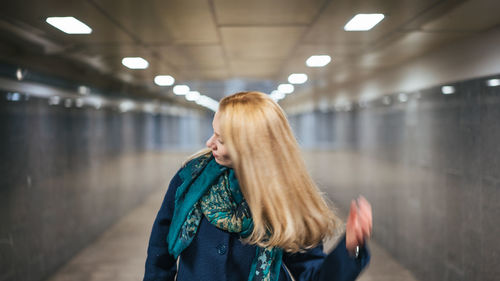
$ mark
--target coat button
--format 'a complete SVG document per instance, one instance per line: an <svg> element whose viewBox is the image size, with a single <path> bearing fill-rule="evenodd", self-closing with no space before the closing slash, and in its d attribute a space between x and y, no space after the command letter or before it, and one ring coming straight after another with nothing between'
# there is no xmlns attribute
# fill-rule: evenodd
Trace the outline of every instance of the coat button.
<svg viewBox="0 0 500 281"><path fill-rule="evenodd" d="M220 244L216 247L217 249L217 251L219 255L224 255L227 251L227 246L224 244Z"/></svg>

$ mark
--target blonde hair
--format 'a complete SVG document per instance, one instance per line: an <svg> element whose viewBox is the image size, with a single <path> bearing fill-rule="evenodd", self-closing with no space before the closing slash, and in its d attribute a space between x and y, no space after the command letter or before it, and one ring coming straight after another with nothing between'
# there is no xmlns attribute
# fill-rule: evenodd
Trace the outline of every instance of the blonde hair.
<svg viewBox="0 0 500 281"><path fill-rule="evenodd" d="M308 173L300 153L299 147L289 125L288 121L281 107L266 94L258 92L241 92L224 98L220 101L219 110L221 129L221 134L227 148L243 194L249 205L254 223L254 230L245 242L263 247L277 246L288 252L298 252L315 246L326 237L332 235L339 221L331 209Z"/></svg>

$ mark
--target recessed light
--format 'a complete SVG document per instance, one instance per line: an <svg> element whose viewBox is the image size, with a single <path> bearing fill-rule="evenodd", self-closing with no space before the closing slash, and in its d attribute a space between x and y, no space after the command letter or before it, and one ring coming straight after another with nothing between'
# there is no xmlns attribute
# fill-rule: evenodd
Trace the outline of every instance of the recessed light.
<svg viewBox="0 0 500 281"><path fill-rule="evenodd" d="M81 98L77 98L75 104L76 102L76 107L80 108L83 107L84 103L84 100Z"/></svg>
<svg viewBox="0 0 500 281"><path fill-rule="evenodd" d="M305 74L301 73L294 73L290 75L289 74L288 80L290 83L295 84L302 84L306 82L308 78L309 77Z"/></svg>
<svg viewBox="0 0 500 281"><path fill-rule="evenodd" d="M357 14L344 26L344 30L347 31L366 31L371 29L381 21L385 18L383 14Z"/></svg>
<svg viewBox="0 0 500 281"><path fill-rule="evenodd" d="M200 98L200 93L197 91L189 91L186 95L186 97L185 95L186 100L191 101L195 101Z"/></svg>
<svg viewBox="0 0 500 281"><path fill-rule="evenodd" d="M443 86L441 89L442 93L445 94L451 94L455 93L455 88L452 86Z"/></svg>
<svg viewBox="0 0 500 281"><path fill-rule="evenodd" d="M126 112L135 108L135 103L131 101L124 101L120 103L119 107L121 112Z"/></svg>
<svg viewBox="0 0 500 281"><path fill-rule="evenodd" d="M487 80L487 85L491 87L499 86L500 84L500 79L489 79L491 80Z"/></svg>
<svg viewBox="0 0 500 281"><path fill-rule="evenodd" d="M200 96L195 102L200 105L210 109L215 112L216 111L217 111L218 106L218 102L209 97L204 95L200 95Z"/></svg>
<svg viewBox="0 0 500 281"><path fill-rule="evenodd" d="M285 93L282 92L278 90L275 90L271 92L270 96L273 100L278 101L284 98L285 97Z"/></svg>
<svg viewBox="0 0 500 281"><path fill-rule="evenodd" d="M278 91L283 93L286 94L292 93L294 90L294 86L291 84L280 84L278 87Z"/></svg>
<svg viewBox="0 0 500 281"><path fill-rule="evenodd" d="M200 105L205 106L209 105L211 103L211 99L208 97L204 95L200 95L200 96L195 102Z"/></svg>
<svg viewBox="0 0 500 281"><path fill-rule="evenodd" d="M89 26L84 23L73 17L47 17L46 22L60 30L68 34L89 34L93 31L92 30Z"/></svg>
<svg viewBox="0 0 500 281"><path fill-rule="evenodd" d="M398 96L399 101L402 102L406 102L408 99L407 94L403 93L400 93Z"/></svg>
<svg viewBox="0 0 500 281"><path fill-rule="evenodd" d="M122 59L122 64L127 67L131 69L146 69L149 65L148 61L147 61L141 57L126 57Z"/></svg>
<svg viewBox="0 0 500 281"><path fill-rule="evenodd" d="M322 67L326 65L331 62L331 57L328 55L313 55L306 60L306 65L310 67Z"/></svg>
<svg viewBox="0 0 500 281"><path fill-rule="evenodd" d="M186 85L175 85L173 89L174 94L179 95L186 95L190 90L190 88Z"/></svg>
<svg viewBox="0 0 500 281"><path fill-rule="evenodd" d="M160 86L170 86L174 84L175 80L172 76L168 75L159 75L154 78L155 85L156 84Z"/></svg>
<svg viewBox="0 0 500 281"><path fill-rule="evenodd" d="M143 111L150 113L155 113L156 109L156 105L152 103L147 103L143 104Z"/></svg>

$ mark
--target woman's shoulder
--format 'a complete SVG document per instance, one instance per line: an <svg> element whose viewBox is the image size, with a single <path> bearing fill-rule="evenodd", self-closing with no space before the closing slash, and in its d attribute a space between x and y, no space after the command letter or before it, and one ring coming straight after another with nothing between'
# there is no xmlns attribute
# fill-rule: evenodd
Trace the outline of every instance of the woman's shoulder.
<svg viewBox="0 0 500 281"><path fill-rule="evenodd" d="M200 150L188 157L186 161L183 163L181 168L187 167L186 166L201 160L205 158L209 158L211 154L211 150L207 148L205 148Z"/></svg>
<svg viewBox="0 0 500 281"><path fill-rule="evenodd" d="M199 152L190 157L182 166L178 173L182 180L190 179L194 177L200 172L202 167L205 166L210 159L211 157L211 151L209 150L203 150Z"/></svg>

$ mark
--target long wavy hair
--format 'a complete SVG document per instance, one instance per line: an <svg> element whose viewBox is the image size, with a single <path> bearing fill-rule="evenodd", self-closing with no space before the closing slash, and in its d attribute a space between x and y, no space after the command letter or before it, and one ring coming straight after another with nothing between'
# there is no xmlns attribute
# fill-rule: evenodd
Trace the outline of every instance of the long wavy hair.
<svg viewBox="0 0 500 281"><path fill-rule="evenodd" d="M254 225L254 229L250 236L246 238L245 242L263 247L279 247L288 252L297 252L314 247L325 238L333 234L340 221L330 208L329 203L316 185L307 171L296 140L293 134L285 114L281 107L266 94L259 92L240 92L222 99L219 104L219 111L222 137L226 146L242 192L250 208ZM189 158L192 159L206 153L210 153L210 149L204 149Z"/></svg>
<svg viewBox="0 0 500 281"><path fill-rule="evenodd" d="M245 242L263 247L277 246L288 252L298 252L315 246L325 238L333 234L339 220L333 212L325 198L313 181L307 171L297 143L285 114L281 107L266 94L252 91L253 92L241 92L224 98L220 101L219 110L221 129L221 135L225 143L243 194L249 205L254 223L254 230Z"/></svg>

